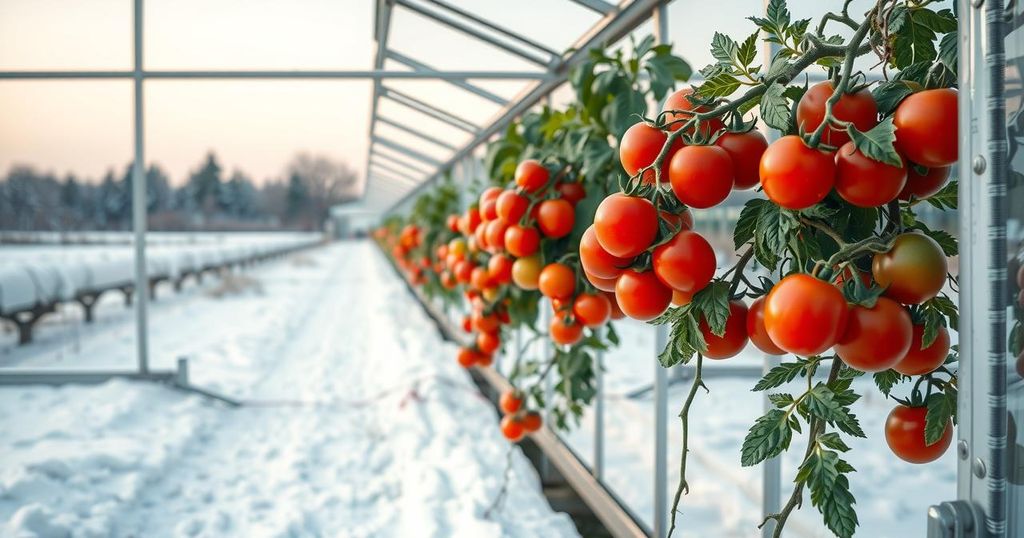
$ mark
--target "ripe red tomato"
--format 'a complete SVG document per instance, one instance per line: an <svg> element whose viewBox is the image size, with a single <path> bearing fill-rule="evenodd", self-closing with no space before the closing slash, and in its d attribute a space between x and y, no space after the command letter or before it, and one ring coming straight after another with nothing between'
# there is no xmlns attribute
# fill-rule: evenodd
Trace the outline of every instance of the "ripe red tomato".
<svg viewBox="0 0 1024 538"><path fill-rule="evenodd" d="M953 431L952 422L948 421L942 435L938 441L931 445L927 445L925 441L925 417L928 410L924 407L910 407L903 405L897 405L889 414L885 424L885 434L887 443L895 455L907 462L918 464L931 462L937 459L945 453L952 441Z"/></svg>
<svg viewBox="0 0 1024 538"><path fill-rule="evenodd" d="M478 331L491 333L497 331L500 325L499 319L493 314L485 314L481 311L475 311L472 315L473 327Z"/></svg>
<svg viewBox="0 0 1024 538"><path fill-rule="evenodd" d="M603 278L597 277L584 270L584 273L587 279L593 286L599 290L609 292L614 292L618 277L608 278Z"/></svg>
<svg viewBox="0 0 1024 538"><path fill-rule="evenodd" d="M506 439L512 442L518 442L523 438L525 431L522 422L514 415L510 415L503 417L500 423L500 428L502 433Z"/></svg>
<svg viewBox="0 0 1024 538"><path fill-rule="evenodd" d="M493 364L494 358L492 354L486 354L478 351L476 366L479 368L484 368L489 367Z"/></svg>
<svg viewBox="0 0 1024 538"><path fill-rule="evenodd" d="M629 259L614 256L605 251L598 240L594 225L590 225L584 232L580 241L580 263L588 274L601 279L615 279L629 263Z"/></svg>
<svg viewBox="0 0 1024 538"><path fill-rule="evenodd" d="M677 91L667 98L663 107L662 111L679 111L665 114L665 122L670 123L681 120L685 120L673 125L668 128L672 131L680 130L684 122L693 116L693 112L701 113L711 110L706 106L696 106L687 98L695 92L692 88L688 87ZM702 121L700 130L701 134L705 136L715 133L724 128L724 122L719 118L711 118L713 119Z"/></svg>
<svg viewBox="0 0 1024 538"><path fill-rule="evenodd" d="M696 232L686 230L678 233L669 241L655 248L652 257L652 268L659 280L671 288L694 294L707 286L715 274L716 260L713 248L703 236Z"/></svg>
<svg viewBox="0 0 1024 538"><path fill-rule="evenodd" d="M677 306L683 306L690 303L692 301L693 295L692 293L681 291L677 289L672 289L672 295L673 293L671 304Z"/></svg>
<svg viewBox="0 0 1024 538"><path fill-rule="evenodd" d="M525 197L520 195L513 190L506 190L501 193L496 202L496 208L497 216L509 225L518 223L527 210L529 205L529 200Z"/></svg>
<svg viewBox="0 0 1024 538"><path fill-rule="evenodd" d="M497 218L496 207L496 202L498 197L504 191L499 187L489 187L482 192L479 198L479 205L481 217L484 221L489 221Z"/></svg>
<svg viewBox="0 0 1024 538"><path fill-rule="evenodd" d="M616 283L615 295L616 301L622 312L634 319L646 321L656 318L666 311L672 301L672 290L663 284L652 271L645 271L641 272L631 269L626 269Z"/></svg>
<svg viewBox="0 0 1024 538"><path fill-rule="evenodd" d="M504 239L504 246L509 253L520 258L529 256L537 252L540 242L539 234L535 228L527 226L521 226L517 224L513 224L506 229Z"/></svg>
<svg viewBox="0 0 1024 538"><path fill-rule="evenodd" d="M481 223L473 234L472 240L468 243L471 248L474 244L477 248L487 250L489 247L487 237L488 224L493 221L488 221ZM474 249L470 248L471 253Z"/></svg>
<svg viewBox="0 0 1024 538"><path fill-rule="evenodd" d="M460 260L455 264L454 273L457 281L464 284L470 283L473 269L475 267L473 263L467 260Z"/></svg>
<svg viewBox="0 0 1024 538"><path fill-rule="evenodd" d="M612 308L610 302L606 296L599 293L595 294L583 293L578 296L573 304L573 313L577 321L583 325L592 328L600 326L607 322L611 315Z"/></svg>
<svg viewBox="0 0 1024 538"><path fill-rule="evenodd" d="M452 214L447 217L446 224L450 231L455 232L459 232L459 219L458 215Z"/></svg>
<svg viewBox="0 0 1024 538"><path fill-rule="evenodd" d="M669 179L674 193L679 200L688 206L702 209L714 206L725 200L733 188L734 178L733 162L725 150L717 146L703 146L696 145L683 147L674 154L669 164Z"/></svg>
<svg viewBox="0 0 1024 538"><path fill-rule="evenodd" d="M919 304L937 295L946 283L948 267L946 257L937 242L925 235L911 232L898 235L889 252L875 254L872 263L872 273L876 282L885 289L885 295L903 304Z"/></svg>
<svg viewBox="0 0 1024 538"><path fill-rule="evenodd" d="M505 248L505 234L509 226L502 220L496 218L486 223L486 245L491 252L499 252Z"/></svg>
<svg viewBox="0 0 1024 538"><path fill-rule="evenodd" d="M522 394L517 391L510 390L502 393L499 399L499 406L502 411L507 414L511 414L517 412L522 407L523 401Z"/></svg>
<svg viewBox="0 0 1024 538"><path fill-rule="evenodd" d="M920 174L916 171L914 166L909 166L906 184L898 196L900 200L910 200L912 196L921 199L925 199L936 193L944 187L950 175L950 167L937 167L929 168L924 175Z"/></svg>
<svg viewBox="0 0 1024 538"><path fill-rule="evenodd" d="M586 191L582 184L578 182L564 182L558 184L557 189L563 199L567 201L574 206L586 197Z"/></svg>
<svg viewBox="0 0 1024 538"><path fill-rule="evenodd" d="M893 123L896 128L896 149L911 161L927 167L944 167L956 163L958 156L958 92L953 89L944 88L920 91L907 97L897 106L893 116Z"/></svg>
<svg viewBox="0 0 1024 538"><path fill-rule="evenodd" d="M478 361L478 354L474 351L472 349L463 347L459 349L457 356L457 360L460 365L465 368L469 368L475 365Z"/></svg>
<svg viewBox="0 0 1024 538"><path fill-rule="evenodd" d="M471 206L466 212L460 220L460 228L464 235L473 234L482 221L479 211L478 206Z"/></svg>
<svg viewBox="0 0 1024 538"><path fill-rule="evenodd" d="M488 268L481 266L476 266L471 273L470 283L472 287L478 290L482 290L490 286L491 281Z"/></svg>
<svg viewBox="0 0 1024 538"><path fill-rule="evenodd" d="M543 420L540 414L535 411L530 411L523 415L521 421L525 431L528 433L532 433L537 431L543 426Z"/></svg>
<svg viewBox="0 0 1024 538"><path fill-rule="evenodd" d="M850 308L846 329L835 346L835 353L850 367L865 372L878 372L886 370L897 364L907 353L911 346L912 334L912 324L910 316L904 307L895 301L881 296L872 308L856 305Z"/></svg>
<svg viewBox="0 0 1024 538"><path fill-rule="evenodd" d="M623 258L631 258L641 253L653 243L658 231L658 214L653 204L645 198L627 196L621 193L615 193L605 198L597 208L594 219L594 228L598 242L605 251L615 256Z"/></svg>
<svg viewBox="0 0 1024 538"><path fill-rule="evenodd" d="M488 262L489 281L494 284L506 284L510 282L512 277L512 271L513 261L507 256L503 254L494 254Z"/></svg>
<svg viewBox="0 0 1024 538"><path fill-rule="evenodd" d="M699 326L707 345L707 350L703 355L710 359L725 359L735 356L745 348L748 338L746 327L747 325L748 309L743 302L734 300L729 303L730 312L726 322L725 333L721 336L715 335L706 321L702 316Z"/></svg>
<svg viewBox="0 0 1024 538"><path fill-rule="evenodd" d="M545 236L552 238L560 238L566 236L572 231L575 221L575 211L572 205L568 201L561 199L554 199L550 200L546 200L540 203L537 218L537 222L539 227Z"/></svg>
<svg viewBox="0 0 1024 538"><path fill-rule="evenodd" d="M771 341L784 351L803 356L819 355L834 345L843 334L847 322L848 310L845 298L837 288L808 274L797 273L785 277L776 284L765 298L764 321L766 331Z"/></svg>
<svg viewBox="0 0 1024 538"><path fill-rule="evenodd" d="M549 328L549 334L553 342L560 345L571 345L575 344L581 340L583 335L583 325L570 318L568 310L561 310L552 319Z"/></svg>
<svg viewBox="0 0 1024 538"><path fill-rule="evenodd" d="M859 131L866 132L878 124L878 113L877 104L869 90L865 88L857 92L843 95L832 109L834 117L841 121L852 122ZM823 81L809 88L801 98L797 106L797 125L809 133L817 129L825 118L826 101L834 94L834 87L830 81ZM832 146L841 146L850 140L847 132L827 127L821 141Z"/></svg>
<svg viewBox="0 0 1024 538"><path fill-rule="evenodd" d="M462 317L462 328L464 332L468 333L472 332L472 320L471 315L467 314Z"/></svg>
<svg viewBox="0 0 1024 538"><path fill-rule="evenodd" d="M537 192L546 185L550 177L549 171L539 162L535 160L530 159L519 162L514 175L516 184L525 191L531 193Z"/></svg>
<svg viewBox="0 0 1024 538"><path fill-rule="evenodd" d="M516 260L513 264L512 269L512 281L520 288L526 290L533 290L537 289L539 282L539 276L542 269L539 257L535 256L527 256Z"/></svg>
<svg viewBox="0 0 1024 538"><path fill-rule="evenodd" d="M763 154L760 164L760 180L765 192L769 199L784 208L796 210L808 208L823 200L835 183L836 168L832 154L808 147L800 137L795 135L787 135L772 143Z"/></svg>
<svg viewBox="0 0 1024 538"><path fill-rule="evenodd" d="M751 342L760 350L765 353L772 355L784 355L785 351L778 347L770 338L765 328L764 321L764 311L765 297L759 297L750 305L746 320L746 328L747 334Z"/></svg>
<svg viewBox="0 0 1024 538"><path fill-rule="evenodd" d="M912 340L908 351L904 357L892 368L898 372L907 375L923 375L933 371L943 364L947 357L950 349L950 339L948 331L945 327L940 327L934 341L927 347L922 349L924 325L913 325Z"/></svg>
<svg viewBox="0 0 1024 538"><path fill-rule="evenodd" d="M836 157L836 175L835 188L840 197L853 205L861 207L878 207L896 199L907 183L907 169L904 162L902 166L897 167L871 159L856 149L855 144L851 141L843 145L838 151Z"/></svg>
<svg viewBox="0 0 1024 538"><path fill-rule="evenodd" d="M565 300L571 297L575 290L575 274L573 270L564 264L558 263L552 263L544 267L539 276L539 288L542 294L547 297L561 300Z"/></svg>
<svg viewBox="0 0 1024 538"><path fill-rule="evenodd" d="M476 342L477 348L482 352L486 354L494 354L500 346L500 337L497 333L481 332L477 334Z"/></svg>
<svg viewBox="0 0 1024 538"><path fill-rule="evenodd" d="M655 160L667 141L667 136L664 132L641 121L630 127L623 135L619 144L619 151L620 161L625 171L630 177L634 177L639 170L652 164ZM662 182L666 182L668 178L669 163L673 154L682 147L682 142L676 139L661 166L661 176ZM645 184L652 184L656 178L653 170L647 170L642 179Z"/></svg>
<svg viewBox="0 0 1024 538"><path fill-rule="evenodd" d="M743 190L751 188L760 184L759 167L761 158L768 146L767 140L757 129L744 132L727 132L723 134L716 140L715 145L723 149L732 160L734 176L734 188Z"/></svg>

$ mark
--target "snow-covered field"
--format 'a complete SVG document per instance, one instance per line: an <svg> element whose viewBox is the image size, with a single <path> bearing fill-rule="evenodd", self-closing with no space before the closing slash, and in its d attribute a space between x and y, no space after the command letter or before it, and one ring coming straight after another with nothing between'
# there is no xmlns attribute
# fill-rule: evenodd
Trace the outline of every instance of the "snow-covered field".
<svg viewBox="0 0 1024 538"><path fill-rule="evenodd" d="M151 360L155 368L170 368L178 356L189 356L193 382L244 400L248 404L238 410L159 386L120 381L94 386L0 388L0 536L245 536L572 536L576 533L568 516L552 512L541 494L535 472L517 450L513 453L510 489L500 510L485 514L501 487L509 447L497 431L495 411L478 396L467 375L455 364L453 346L444 342L373 246L366 242L332 245L260 267L246 275L259 284L237 294L213 295L214 281L155 303L151 315ZM100 304L97 323L69 330L61 321L42 325L34 345L0 350L0 366L123 367L133 364L131 312L114 300Z"/></svg>

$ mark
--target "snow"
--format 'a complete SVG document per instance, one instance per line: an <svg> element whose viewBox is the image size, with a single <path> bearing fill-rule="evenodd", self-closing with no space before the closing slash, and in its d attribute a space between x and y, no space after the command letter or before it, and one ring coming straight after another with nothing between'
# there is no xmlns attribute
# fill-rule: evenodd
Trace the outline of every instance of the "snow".
<svg viewBox="0 0 1024 538"><path fill-rule="evenodd" d="M153 304L150 340L153 368L170 368L178 356L189 356L193 382L244 400L247 405L237 409L158 385L118 380L95 386L0 388L0 536L250 536L576 536L572 520L548 507L533 469L517 448L513 450L508 494L497 511L486 513L502 486L510 446L498 434L496 414L454 360L455 348L444 341L372 245L366 242L331 245L247 272L260 287L217 296L197 287ZM2 350L0 362L3 366L122 367L132 364L131 312L116 304L100 303L101 321L81 331L70 345L60 324L42 325L37 344Z"/></svg>

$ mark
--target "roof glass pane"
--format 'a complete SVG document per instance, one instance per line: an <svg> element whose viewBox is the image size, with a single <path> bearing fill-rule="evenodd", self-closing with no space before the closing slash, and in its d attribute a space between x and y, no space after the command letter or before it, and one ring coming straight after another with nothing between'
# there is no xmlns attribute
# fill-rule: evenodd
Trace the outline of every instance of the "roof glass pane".
<svg viewBox="0 0 1024 538"><path fill-rule="evenodd" d="M145 10L145 48L147 69L371 69L373 54L373 2L340 2L328 0L255 1L251 0L176 0L172 2L147 2Z"/></svg>
<svg viewBox="0 0 1024 538"><path fill-rule="evenodd" d="M477 16L508 29L561 53L567 49L585 32L602 17L599 14L568 0L517 0L512 7L507 0L442 0Z"/></svg>
<svg viewBox="0 0 1024 538"><path fill-rule="evenodd" d="M0 4L0 69L15 70L65 69L72 70L97 69L130 69L132 61L132 19L131 2L124 0L92 0L85 2L74 0L52 0L45 2L34 0L3 0Z"/></svg>

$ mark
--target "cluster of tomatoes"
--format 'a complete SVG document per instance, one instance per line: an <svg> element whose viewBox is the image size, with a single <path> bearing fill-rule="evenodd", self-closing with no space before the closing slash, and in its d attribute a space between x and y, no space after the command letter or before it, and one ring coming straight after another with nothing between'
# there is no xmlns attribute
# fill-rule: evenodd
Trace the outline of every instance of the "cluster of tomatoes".
<svg viewBox="0 0 1024 538"><path fill-rule="evenodd" d="M917 92L903 100L892 115L901 167L866 157L836 124L852 125L866 133L880 122L877 104L866 88L841 96L833 108L834 121L824 129L820 146L812 149L801 136L789 135L769 144L758 131L724 132L724 124L716 119L704 122L688 136L689 145L677 137L667 152L658 174L653 168L670 135L696 113L708 110L691 102L692 89L683 89L666 100L661 128L641 121L626 131L619 145L621 162L627 173L650 185L659 175L680 202L691 208L707 208L723 202L732 190L762 186L769 200L786 209L806 209L822 201L834 189L844 201L859 207L879 207L898 199L925 198L942 189L957 158L957 91L943 88ZM750 342L765 353L815 356L832 349L848 366L867 373L893 369L905 375L924 375L942 366L950 349L949 332L942 326L933 342L923 348L924 324L916 314L917 306L939 294L947 279L947 259L938 243L927 235L911 232L898 235L888 251L874 254L870 273L845 264L829 280L801 272L787 275L748 307L741 299L731 300L724 335L713 334L704 318L699 321L710 359L734 357ZM689 211L671 215L643 196L615 193L604 199L580 244L580 260L589 280L599 289L612 290L625 315L647 321L664 313L671 304L684 305L713 279L716 267L714 252L706 240L693 230ZM911 462L933 461L947 449L953 432L951 422L938 443L924 444L924 407L899 406L893 410L886 428L887 440L896 454ZM797 120L806 131L814 131L824 121L826 102L833 93L832 83L824 82L809 88L797 105ZM841 289L850 277L885 290L872 306L849 305ZM664 228L675 230L671 239L662 238Z"/></svg>
<svg viewBox="0 0 1024 538"><path fill-rule="evenodd" d="M422 285L426 280L426 272L434 267L432 261L427 257L414 258L414 252L422 243L422 235L419 227L409 224L402 228L396 241L391 241L391 253L392 257L403 271L410 282L415 285ZM383 241L387 240L387 229L381 228L376 231L377 239Z"/></svg>
<svg viewBox="0 0 1024 538"><path fill-rule="evenodd" d="M505 391L500 397L499 406L504 415L500 424L501 431L505 438L512 442L518 442L526 435L538 431L543 423L542 417L538 411L524 409L524 394L515 390Z"/></svg>

